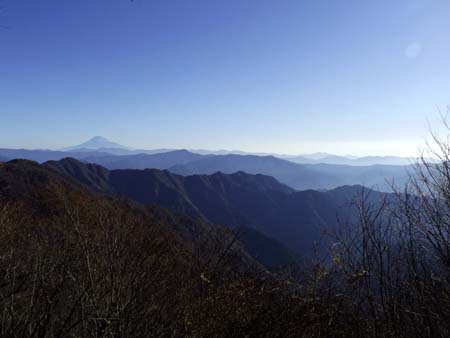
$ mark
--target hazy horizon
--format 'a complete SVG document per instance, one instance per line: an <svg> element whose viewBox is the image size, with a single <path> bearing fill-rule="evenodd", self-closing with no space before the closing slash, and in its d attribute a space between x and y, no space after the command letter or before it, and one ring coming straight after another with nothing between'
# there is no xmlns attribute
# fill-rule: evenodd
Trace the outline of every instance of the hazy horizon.
<svg viewBox="0 0 450 338"><path fill-rule="evenodd" d="M349 158L356 157L360 158L363 157L391 156L398 157L418 157L421 148L422 149L426 146L422 145L422 148L417 147L416 153L406 154L405 155L391 154L389 152L381 153L373 153L363 152L359 153L331 152L323 151L319 150L315 151L293 152L290 153L286 152L272 152L263 150L261 151L249 149L230 149L218 148L214 149L205 147L191 148L182 146L166 147L144 147L134 146L124 143L119 143L121 147L125 147L131 150L178 150L185 149L191 151L222 152L237 153L241 152L250 154L267 155L295 156L323 154L324 155L335 155ZM44 148L36 146L30 147L22 147L18 146L4 147L0 146L0 148L17 149L41 150L64 151L69 150L66 148L77 147L83 143L89 141L94 138L100 137L112 142L117 143L115 139L103 137L104 136L97 135L81 142L74 144L68 144L53 148ZM104 147L113 149L116 147ZM362 149L367 149L364 145ZM90 148L93 149L102 149L100 148Z"/></svg>

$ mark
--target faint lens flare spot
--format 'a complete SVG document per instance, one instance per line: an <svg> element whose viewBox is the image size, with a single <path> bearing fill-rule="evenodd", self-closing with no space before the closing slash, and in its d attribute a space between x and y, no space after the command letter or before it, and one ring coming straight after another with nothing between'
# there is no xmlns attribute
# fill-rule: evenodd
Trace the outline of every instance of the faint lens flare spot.
<svg viewBox="0 0 450 338"><path fill-rule="evenodd" d="M422 51L422 46L420 43L416 42L415 42L408 45L405 50L405 56L410 59L414 59L418 57Z"/></svg>

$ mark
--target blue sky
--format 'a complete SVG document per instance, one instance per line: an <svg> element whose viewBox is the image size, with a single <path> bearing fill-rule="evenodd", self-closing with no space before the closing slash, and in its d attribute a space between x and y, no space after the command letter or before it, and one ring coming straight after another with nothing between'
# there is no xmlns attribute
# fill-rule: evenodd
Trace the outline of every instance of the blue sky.
<svg viewBox="0 0 450 338"><path fill-rule="evenodd" d="M427 121L436 122L439 108L444 109L450 102L450 2L443 0L379 0L375 1L347 0L134 0L0 0L3 9L0 13L0 39L0 147L57 148L79 143L95 135L101 135L123 144L139 148L186 148L231 149L285 153L306 153L318 151L361 155L386 154L409 155L416 153L418 145L427 134Z"/></svg>

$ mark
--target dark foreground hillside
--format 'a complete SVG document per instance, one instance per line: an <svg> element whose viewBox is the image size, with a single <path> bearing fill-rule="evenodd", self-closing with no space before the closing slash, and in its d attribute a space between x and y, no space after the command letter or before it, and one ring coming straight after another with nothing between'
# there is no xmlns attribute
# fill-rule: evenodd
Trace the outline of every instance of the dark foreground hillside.
<svg viewBox="0 0 450 338"><path fill-rule="evenodd" d="M224 174L219 172L209 175L180 176L165 170L150 169L142 170L110 170L95 164L87 164L71 158L46 162L45 166L71 177L93 190L112 195L122 195L146 205L153 204L167 208L173 211L191 215L213 223L233 227L244 227L258 232L279 243L274 243L272 247L285 246L284 252L293 251L291 255L283 255L281 251L278 259L273 261L287 262L289 256L309 256L313 250L314 243L320 241L323 232L337 226L337 218L356 217L355 208L351 208L352 200L361 195L363 188L359 186L341 187L327 192L309 191L297 191L279 182L272 177L260 174L254 175L243 172ZM372 200L381 199L385 194L372 191ZM263 254L267 251L267 247L259 249L257 254Z"/></svg>
<svg viewBox="0 0 450 338"><path fill-rule="evenodd" d="M416 337L448 337L450 333L449 237L442 236L448 233L445 199L433 199L416 196L413 203L402 204L408 212L393 214L394 208L359 204L360 217L358 222L344 225L335 235L335 242L330 252L330 264L315 262L309 267L291 267L282 271L269 272L260 265L228 229L190 216L176 215L157 207L147 207L125 198L109 197L86 188L77 181L46 166L27 161L0 162L0 309L2 313L0 336L5 337L310 337ZM259 241L263 245L268 239L258 234ZM406 203L410 196L404 193L402 201ZM418 215L427 227L421 227Z"/></svg>

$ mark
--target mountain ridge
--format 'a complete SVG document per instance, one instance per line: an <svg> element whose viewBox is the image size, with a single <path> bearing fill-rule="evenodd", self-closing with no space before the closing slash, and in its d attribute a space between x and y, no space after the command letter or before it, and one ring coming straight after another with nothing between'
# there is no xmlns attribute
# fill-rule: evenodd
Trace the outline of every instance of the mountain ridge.
<svg viewBox="0 0 450 338"><path fill-rule="evenodd" d="M262 152L256 152L237 150L231 150L221 149L217 150L197 149L188 149L190 152L202 155L235 155L272 156L296 163L305 164L336 164L358 166L364 166L380 164L381 165L409 165L416 162L417 158L413 157L370 155L363 156L343 155L339 155L323 152L307 154L290 155L286 154ZM125 155L148 154L154 154L173 151L178 149L165 148L159 149L136 149L113 142L101 136L95 136L87 141L78 145L61 149L64 151L75 151L82 152L95 150L108 153L112 155Z"/></svg>
<svg viewBox="0 0 450 338"><path fill-rule="evenodd" d="M278 158L274 156L238 155L231 154L227 155L200 155L183 149L160 153L150 154L113 155L96 150L88 151L84 149L80 151L64 152L65 151L0 149L0 155L8 159L19 158L33 160L41 163L51 160L60 160L66 157L72 157L87 163L96 163L110 169L144 169L148 168L167 169L177 174L186 176L194 174L211 174L218 171L229 173L243 171L252 174L262 174L275 177L279 181L297 190L313 189L322 190L327 190L343 185L363 184L370 188L385 191L391 191L391 186L386 182L394 180L401 184L408 180L407 166L378 165L370 166L356 166L321 164L299 164Z"/></svg>
<svg viewBox="0 0 450 338"><path fill-rule="evenodd" d="M144 170L123 169L119 170L109 170L93 165L88 165L72 159L67 159L62 161L45 163L46 166L67 174L103 192L123 195L146 205L155 204L172 210L201 218L213 223L234 227L245 227L253 229L281 243L298 254L303 255L311 250L314 242L320 240L322 232L337 225L339 215L348 215L356 210L350 210L353 197L360 196L363 186L347 186L324 192L312 190L296 191L279 182L272 177L241 172L230 174L216 173L209 175L201 175L183 176L174 174L167 170L148 169ZM381 193L372 192L376 198L385 195ZM76 170L66 168L73 166L80 168ZM80 178L75 175L81 175L88 178Z"/></svg>

